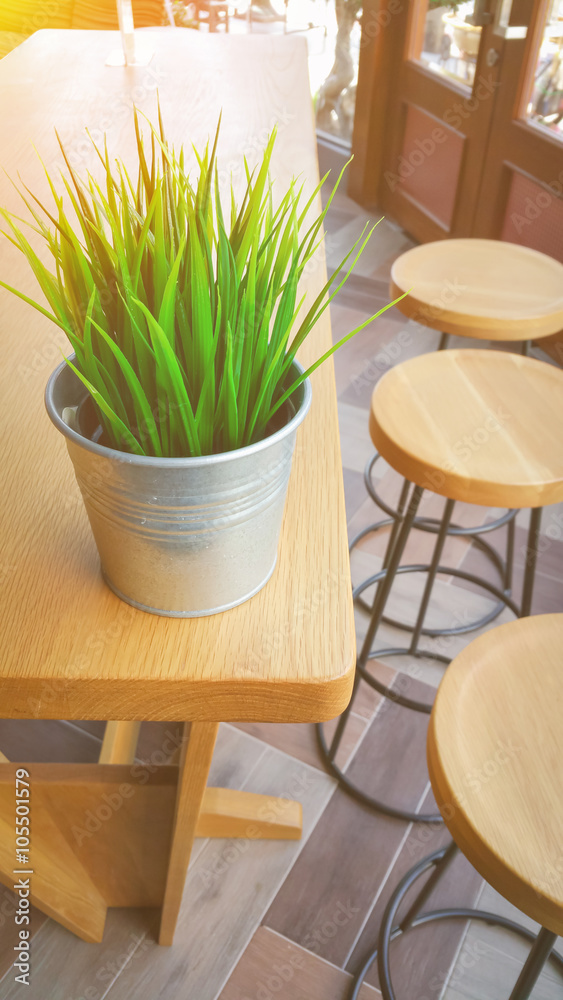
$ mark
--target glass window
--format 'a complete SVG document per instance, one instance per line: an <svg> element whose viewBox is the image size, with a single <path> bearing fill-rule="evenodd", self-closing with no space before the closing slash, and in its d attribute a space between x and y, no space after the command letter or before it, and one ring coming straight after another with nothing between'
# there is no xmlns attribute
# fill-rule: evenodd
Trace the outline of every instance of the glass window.
<svg viewBox="0 0 563 1000"><path fill-rule="evenodd" d="M528 118L563 136L563 0L553 0L550 6L541 42L531 95L527 110Z"/></svg>
<svg viewBox="0 0 563 1000"><path fill-rule="evenodd" d="M435 72L471 87L473 83L477 58L481 36L481 28L470 24L466 19L474 14L475 2L444 2L444 0L425 0L425 14L424 31L418 43L419 51L415 54L418 59Z"/></svg>
<svg viewBox="0 0 563 1000"><path fill-rule="evenodd" d="M309 30L309 67L316 118L317 132L328 134L346 146L351 147L355 107L361 36L362 0L287 0L288 17L293 7L297 12L309 3L310 11L308 18L310 23L324 25L324 39Z"/></svg>

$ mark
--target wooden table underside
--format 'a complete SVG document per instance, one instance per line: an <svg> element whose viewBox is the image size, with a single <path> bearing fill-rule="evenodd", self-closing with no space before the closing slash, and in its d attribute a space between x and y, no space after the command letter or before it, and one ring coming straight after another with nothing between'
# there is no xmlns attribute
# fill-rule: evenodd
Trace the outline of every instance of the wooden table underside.
<svg viewBox="0 0 563 1000"><path fill-rule="evenodd" d="M180 620L149 615L125 605L102 583L93 541L64 446L44 415L42 387L65 345L54 327L5 292L0 293L0 336L5 346L0 409L7 447L3 512L4 627L0 671L1 716L16 718L121 719L108 723L99 765L27 764L31 777L33 903L88 941L101 941L107 906L163 906L159 942L171 945L194 836L299 837L301 806L279 799L205 787L219 721L317 722L342 712L352 691L355 647L333 370L329 363L313 376L313 407L298 437L276 572L265 589L244 606L211 618ZM160 29L153 33L156 54L149 68L107 68L104 59L117 40L108 32L40 32L0 63L0 165L47 198L46 182L33 149L34 143L49 168L60 162L52 127L56 124L78 170L98 168L81 129L107 132L111 152L132 159L132 103L155 119L157 86L169 138L177 144L203 144L224 109L219 156L237 186L243 176L242 156L255 162L275 121L280 129L272 170L280 191L297 170L310 188L317 179L316 149L307 73L306 46L301 39L207 36L185 30ZM134 759L139 720L192 720L177 764L162 766L141 780ZM12 887L15 867L14 790L16 763L0 762L0 880ZM33 296L37 291L24 263L12 246L0 241L1 278ZM327 314L299 356L309 363L331 343ZM325 278L323 255L305 279L313 296ZM0 179L0 204L21 212L13 187Z"/></svg>

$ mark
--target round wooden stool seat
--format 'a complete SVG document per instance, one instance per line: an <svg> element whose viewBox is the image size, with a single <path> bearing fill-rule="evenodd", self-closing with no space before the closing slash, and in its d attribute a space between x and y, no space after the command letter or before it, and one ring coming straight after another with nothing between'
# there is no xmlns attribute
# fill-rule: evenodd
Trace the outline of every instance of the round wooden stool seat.
<svg viewBox="0 0 563 1000"><path fill-rule="evenodd" d="M416 357L394 367L383 376L373 391L370 414L370 433L376 449L389 464L407 480L451 499L493 507L540 507L563 500L563 371L546 363L506 352L465 349L434 352Z"/></svg>
<svg viewBox="0 0 563 1000"><path fill-rule="evenodd" d="M442 332L474 338L511 341L537 339L557 332L563 328L563 265L551 257L529 248L502 241L479 239L451 239L425 244L411 249L395 260L391 273L391 294L393 298L408 293L397 306L405 315Z"/></svg>
<svg viewBox="0 0 563 1000"><path fill-rule="evenodd" d="M431 716L428 738L428 764L434 794L453 838L472 865L502 895L530 917L560 936L563 930L563 613L525 618L501 626L477 638L454 659L440 685Z"/></svg>

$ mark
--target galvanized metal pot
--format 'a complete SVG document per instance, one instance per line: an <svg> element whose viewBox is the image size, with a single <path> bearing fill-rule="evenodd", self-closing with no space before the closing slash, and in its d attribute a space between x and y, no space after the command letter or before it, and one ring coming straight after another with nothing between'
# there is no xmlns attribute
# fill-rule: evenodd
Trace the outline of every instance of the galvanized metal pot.
<svg viewBox="0 0 563 1000"><path fill-rule="evenodd" d="M95 412L86 389L64 361L52 374L46 388L46 405L50 418L65 437L100 556L103 576L113 591L126 602L147 612L176 617L205 616L232 608L252 597L266 584L275 567L280 530L297 429L307 413L311 400L311 386L307 379L290 398L285 423L263 441L235 451L198 458L163 458L136 456L108 448L97 442ZM301 369L294 361L292 380Z"/></svg>

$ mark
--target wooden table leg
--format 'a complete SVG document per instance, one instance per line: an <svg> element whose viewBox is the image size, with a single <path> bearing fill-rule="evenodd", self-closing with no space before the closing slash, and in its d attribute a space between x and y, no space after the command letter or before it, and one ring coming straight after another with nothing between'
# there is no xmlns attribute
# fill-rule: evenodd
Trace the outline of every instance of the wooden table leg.
<svg viewBox="0 0 563 1000"><path fill-rule="evenodd" d="M162 908L159 943L166 946L172 944L182 898L183 890L198 821L205 792L218 730L218 723L191 723L189 738L183 749L181 761L168 871Z"/></svg>
<svg viewBox="0 0 563 1000"><path fill-rule="evenodd" d="M130 764L134 762L141 722L133 721L129 722L123 721L107 721L99 760L99 764Z"/></svg>
<svg viewBox="0 0 563 1000"><path fill-rule="evenodd" d="M184 745L181 759L168 872L162 909L159 944L172 945L193 843L195 837L245 838L256 839L300 839L302 831L302 803L282 798L229 789L206 787L217 734L218 723L199 723L190 724L189 740Z"/></svg>
<svg viewBox="0 0 563 1000"><path fill-rule="evenodd" d="M21 764L29 774L30 808L32 812L30 860L32 864L31 899L36 906L86 941L101 942L108 907L162 907L160 944L172 945L194 837L297 839L301 836L301 804L287 799L222 788L206 787L218 728L218 723L194 723L184 726L190 737L182 743L180 766L162 765L151 768L140 763L131 766L138 723L108 723L104 756L111 764ZM14 801L17 764L4 760L0 764L0 882L12 886L15 857L14 828Z"/></svg>

